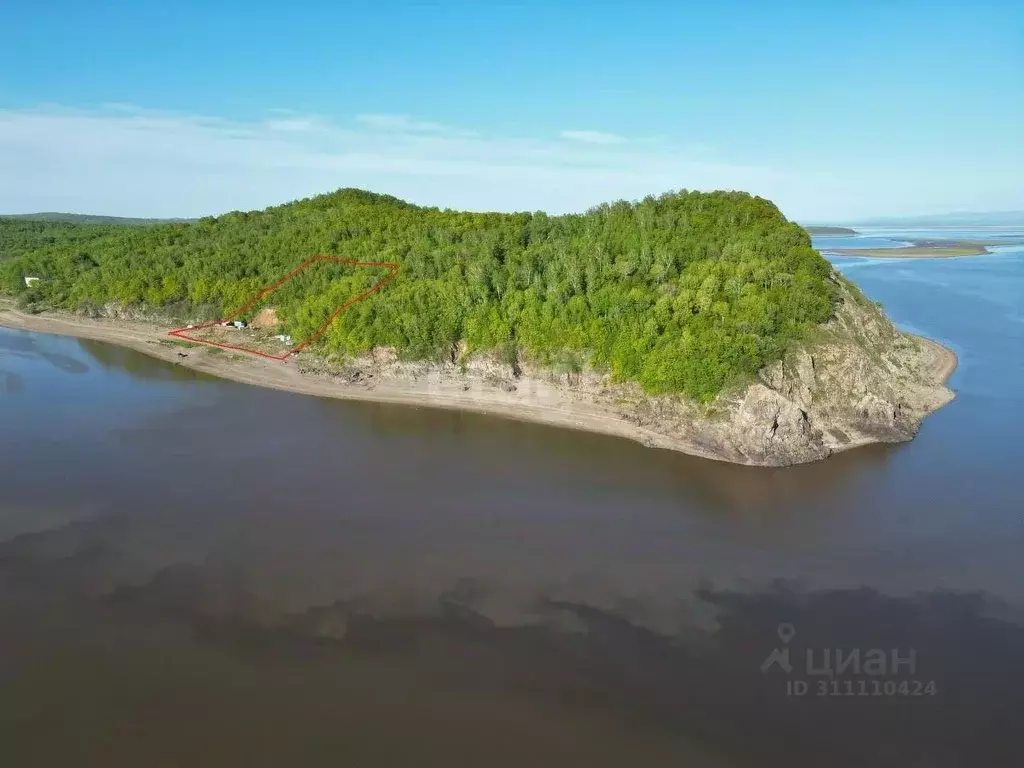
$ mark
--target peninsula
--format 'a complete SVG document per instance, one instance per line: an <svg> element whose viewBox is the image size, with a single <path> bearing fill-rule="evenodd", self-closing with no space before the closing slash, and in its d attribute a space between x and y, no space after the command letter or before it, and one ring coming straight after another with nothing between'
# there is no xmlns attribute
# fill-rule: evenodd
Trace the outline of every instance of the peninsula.
<svg viewBox="0 0 1024 768"><path fill-rule="evenodd" d="M943 258L984 255L992 253L992 246L1016 244L1013 240L995 241L909 239L905 247L854 249L848 248L826 249L831 253L848 256L879 258Z"/></svg>
<svg viewBox="0 0 1024 768"><path fill-rule="evenodd" d="M425 208L359 190L344 190L257 212L237 212L193 222L136 226L0 220L0 291L10 296L0 308L0 325L103 339L236 380L321 395L464 408L622 435L653 445L744 464L781 465L814 460L865 443L911 439L923 417L953 398L944 383L956 359L941 346L901 333L811 246L809 236L768 201L741 193L684 192L598 206L584 214L553 217L541 213L482 214ZM262 291L317 253L337 256L263 296ZM207 344L232 333L235 347L284 353L282 362ZM207 336L186 341L166 335L172 328L208 323ZM365 267L381 263L397 265L395 280L372 294L384 271ZM290 356L285 345L314 337L315 343ZM212 323L237 313L246 310L232 329Z"/></svg>

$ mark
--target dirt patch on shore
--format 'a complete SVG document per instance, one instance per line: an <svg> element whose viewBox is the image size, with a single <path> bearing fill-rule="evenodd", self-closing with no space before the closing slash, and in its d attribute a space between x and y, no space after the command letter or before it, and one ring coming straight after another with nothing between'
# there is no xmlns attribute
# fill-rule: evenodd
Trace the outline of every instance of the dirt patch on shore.
<svg viewBox="0 0 1024 768"><path fill-rule="evenodd" d="M260 311L252 320L250 324L253 328L270 329L278 327L281 322L278 316L275 308L269 307Z"/></svg>

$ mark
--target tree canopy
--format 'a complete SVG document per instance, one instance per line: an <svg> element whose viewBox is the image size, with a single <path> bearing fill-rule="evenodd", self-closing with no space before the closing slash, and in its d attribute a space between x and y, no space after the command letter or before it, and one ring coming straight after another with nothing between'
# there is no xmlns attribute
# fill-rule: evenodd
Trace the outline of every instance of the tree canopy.
<svg viewBox="0 0 1024 768"><path fill-rule="evenodd" d="M811 246L807 232L784 217L770 201L737 192L681 192L601 205L582 214L551 216L541 213L471 213L421 207L361 190L347 189L255 212L234 212L193 222L131 226L0 219L0 290L46 306L73 309L107 304L172 309L184 317L212 319L225 316L311 256L322 253L357 260L398 262L402 271L387 288L341 314L318 344L326 351L355 355L376 346L394 346L407 358L437 358L463 341L471 351L501 349L528 356L542 365L593 365L640 384L650 393L676 393L708 401L735 377L751 375L831 315L836 296L828 264ZM272 299L286 330L297 339L306 338L334 308L378 280L382 271L330 265L285 285ZM47 278L26 288L24 276Z"/></svg>

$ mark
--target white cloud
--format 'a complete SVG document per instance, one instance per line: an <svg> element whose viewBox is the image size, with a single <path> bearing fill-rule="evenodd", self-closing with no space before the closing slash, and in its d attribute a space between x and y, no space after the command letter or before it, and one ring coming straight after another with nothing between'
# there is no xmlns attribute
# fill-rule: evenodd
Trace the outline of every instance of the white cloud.
<svg viewBox="0 0 1024 768"><path fill-rule="evenodd" d="M296 132L306 132L318 130L322 128L321 124L317 121L313 119L294 117L285 117L283 118L270 120L266 121L266 127L273 131Z"/></svg>
<svg viewBox="0 0 1024 768"><path fill-rule="evenodd" d="M1002 178L989 173L982 197L968 181L977 169L944 169L912 174L898 168L787 170L721 160L697 146L675 144L667 139L598 145L581 141L519 139L471 132L404 116L363 115L347 128L320 117L276 109L263 120L233 121L216 117L173 114L119 105L85 112L53 105L29 110L0 110L0 213L52 210L131 216L194 216L260 208L349 186L391 194L424 205L475 210L544 210L554 213L583 210L604 201L639 198L673 189L742 189L774 200L791 219L827 220L905 211L1024 207L1016 177L1008 170Z"/></svg>
<svg viewBox="0 0 1024 768"><path fill-rule="evenodd" d="M590 130L565 130L560 133L561 138L569 140L588 144L603 145L621 144L627 141L624 137L608 133Z"/></svg>
<svg viewBox="0 0 1024 768"><path fill-rule="evenodd" d="M435 122L417 120L408 115L400 114L360 114L355 117L357 122L371 129L399 133L414 133L468 136L477 135L473 132L466 131Z"/></svg>

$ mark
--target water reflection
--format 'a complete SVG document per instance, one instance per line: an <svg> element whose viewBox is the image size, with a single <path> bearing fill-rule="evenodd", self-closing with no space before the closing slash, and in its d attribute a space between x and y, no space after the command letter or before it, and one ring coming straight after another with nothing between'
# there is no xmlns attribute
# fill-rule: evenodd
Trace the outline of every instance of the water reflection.
<svg viewBox="0 0 1024 768"><path fill-rule="evenodd" d="M46 345L39 343L39 337L32 334L3 331L0 335L0 352L9 359L18 357L45 361L54 367L66 373L73 374L87 373L89 369L87 365L73 356L53 351Z"/></svg>
<svg viewBox="0 0 1024 768"><path fill-rule="evenodd" d="M1024 620L1016 610L985 594L933 591L899 599L872 589L801 591L779 583L739 591L708 586L673 597L714 618L702 628L691 624L676 632L654 631L617 612L536 591L522 599L530 621L501 624L479 609L491 599L491 587L474 579L457 580L428 603L401 609L358 599L336 600L291 611L258 592L235 566L206 562L172 563L144 577L128 555L110 543L127 533L125 520L106 520L18 538L0 547L0 580L42 593L90 601L122 635L119 643L134 665L152 663L145 639L154 629L164 638L186 631L187 643L249 658L248 674L257 685L281 664L333 677L330 669L353 664L369 673L329 692L338 713L355 710L373 685L383 685L391 697L414 685L435 705L460 714L441 731L442 743L421 742L407 754L438 760L448 754L452 738L469 738L480 721L458 705L473 690L504 691L540 710L557 701L565 718L584 712L591 738L600 740L601 727L654 729L660 749L735 765L857 766L926 763L933 766L1014 765L1024 754L1013 734L1024 691L1012 681L1024 664ZM900 663L880 675L814 676L802 662L809 651L821 671L825 649L846 654L896 651ZM317 709L304 695L317 699L327 692L303 674L303 693L292 699L275 732L278 750L289 743L288 734ZM64 644L30 623L17 601L0 603L4 627L18 626L43 648L62 656ZM176 707L191 707L231 671L220 663L180 691ZM31 704L49 693L40 689L7 714L31 734L40 724L24 717ZM784 643L795 662L792 671L761 666ZM263 702L230 696L234 712L254 712ZM63 726L78 710L66 703L50 710ZM150 711L133 713L135 728L154 727ZM409 676L401 683L380 674L380 664ZM794 679L810 684L804 696L788 693ZM796 632L783 643L778 634L779 624L790 623ZM116 695L129 684L114 676L106 681ZM356 743L373 737L350 731L346 737ZM173 667L190 662L164 656ZM335 584L337 592L349 592L352 585ZM593 764L615 764L595 756Z"/></svg>
<svg viewBox="0 0 1024 768"><path fill-rule="evenodd" d="M141 381L193 381L212 380L210 376L187 367L167 364L126 348L86 339L77 339L76 343L84 353L98 365L108 371L124 372Z"/></svg>
<svg viewBox="0 0 1024 768"><path fill-rule="evenodd" d="M0 395L13 395L21 393L24 389L24 378L16 373L2 370L0 370Z"/></svg>
<svg viewBox="0 0 1024 768"><path fill-rule="evenodd" d="M37 337L33 334L4 331L0 335L0 350L7 352L31 352L37 348Z"/></svg>
<svg viewBox="0 0 1024 768"><path fill-rule="evenodd" d="M806 507L809 499L841 497L845 487L858 485L864 478L878 473L903 445L875 445L839 454L826 462L787 468L744 467L690 456L667 450L649 449L627 439L602 436L596 439L584 433L464 412L384 404L320 401L316 407L321 418L349 432L356 423L359 433L403 437L411 441L451 445L470 445L483 451L500 449L511 455L534 454L542 443L544 462L558 461L560 471L576 469L626 488L668 486L694 503L694 512L718 515L725 513L784 514L795 507Z"/></svg>

